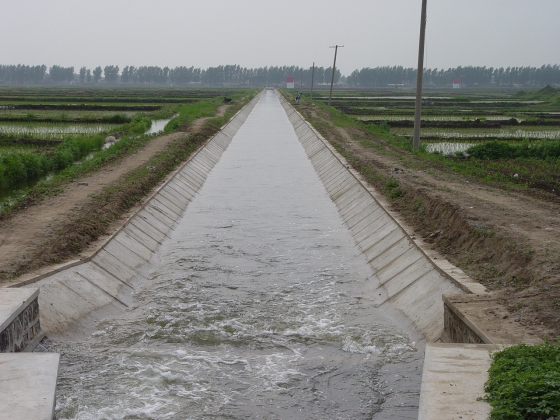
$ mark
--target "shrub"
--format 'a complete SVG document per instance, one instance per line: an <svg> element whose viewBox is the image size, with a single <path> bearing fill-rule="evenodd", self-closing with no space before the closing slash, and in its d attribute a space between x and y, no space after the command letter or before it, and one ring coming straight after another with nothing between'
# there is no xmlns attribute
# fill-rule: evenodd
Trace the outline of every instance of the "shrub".
<svg viewBox="0 0 560 420"><path fill-rule="evenodd" d="M544 419L560 415L560 347L547 343L535 346L521 345L513 346L492 355L493 363L489 371L489 378L485 385L486 395L485 399L492 406L491 419L510 420L520 420L527 419L531 420Z"/></svg>

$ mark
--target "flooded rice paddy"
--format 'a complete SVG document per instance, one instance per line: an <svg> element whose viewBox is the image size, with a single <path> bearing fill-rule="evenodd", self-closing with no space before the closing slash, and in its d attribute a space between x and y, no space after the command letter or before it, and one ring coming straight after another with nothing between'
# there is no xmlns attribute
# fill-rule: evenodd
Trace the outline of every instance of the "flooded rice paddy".
<svg viewBox="0 0 560 420"><path fill-rule="evenodd" d="M152 123L150 127L145 133L146 134L155 134L163 131L165 127L170 120L178 115L177 113L170 118L164 119L156 119L152 120Z"/></svg>
<svg viewBox="0 0 560 420"><path fill-rule="evenodd" d="M20 123L0 122L0 135L5 134L26 137L33 137L45 139L58 139L68 135L85 134L96 134L109 132L115 126L110 124L85 124L63 123L47 123L43 122L33 123Z"/></svg>
<svg viewBox="0 0 560 420"><path fill-rule="evenodd" d="M375 308L377 279L358 250L313 169L274 93L267 90L159 252L135 281L135 306L116 318L97 324L87 338L55 337L62 355L58 387L57 419L417 419L424 341L403 316L387 304Z"/></svg>

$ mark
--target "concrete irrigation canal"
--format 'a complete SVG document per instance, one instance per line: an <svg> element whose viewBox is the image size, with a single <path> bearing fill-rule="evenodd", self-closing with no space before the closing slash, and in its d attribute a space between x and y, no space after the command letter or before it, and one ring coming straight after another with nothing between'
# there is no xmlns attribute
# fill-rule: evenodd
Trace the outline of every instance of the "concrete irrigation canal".
<svg viewBox="0 0 560 420"><path fill-rule="evenodd" d="M446 298L445 315L442 294L482 293L480 287L443 260L436 263L416 244L337 153L274 90L266 90L240 112L147 201L145 205L91 259L61 269L1 295L3 352L36 347L42 331L50 338L37 347L48 352L13 355L0 360L3 365L0 404L4 410L24 410L20 418L52 418L56 385L56 419L393 419L436 418L433 413L465 412L475 418L485 418L485 403L467 400L455 391L456 399L442 399L441 387L465 386L464 392L483 375L488 351L484 346L432 344L447 336L454 341L492 343L461 317L457 299ZM6 374L19 379L6 387Z"/></svg>

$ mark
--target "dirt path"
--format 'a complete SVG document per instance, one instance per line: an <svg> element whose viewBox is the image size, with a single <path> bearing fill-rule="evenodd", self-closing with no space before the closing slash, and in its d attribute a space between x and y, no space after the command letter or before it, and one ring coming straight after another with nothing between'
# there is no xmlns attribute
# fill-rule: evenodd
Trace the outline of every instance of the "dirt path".
<svg viewBox="0 0 560 420"><path fill-rule="evenodd" d="M504 312L538 335L556 337L560 334L560 198L551 194L481 182L467 176L455 173L448 168L433 162L427 162L404 150L397 148L361 129L353 127L344 128L333 125L329 116L314 106L300 106L299 111L316 123L320 133L345 154L356 168L367 175L369 181L380 190L385 189L389 178L393 177L398 183L403 195L391 200L391 207L401 213L416 235L421 237L444 256L496 295L503 306Z"/></svg>
<svg viewBox="0 0 560 420"><path fill-rule="evenodd" d="M46 244L54 242L59 236L65 222L83 210L84 205L90 202L90 197L101 192L105 187L114 183L125 174L144 164L155 154L175 139L187 136L190 132L198 132L209 117L196 119L190 126L188 132L179 132L155 137L145 146L137 152L116 163L104 167L99 171L65 186L62 193L53 197L47 197L40 203L18 212L14 217L0 223L0 273L7 274L8 279L12 271L26 263L32 263L39 255ZM225 115L227 105L221 105L216 116L220 117ZM111 229L115 231L119 228L121 223L112 223ZM95 247L96 243L89 246Z"/></svg>

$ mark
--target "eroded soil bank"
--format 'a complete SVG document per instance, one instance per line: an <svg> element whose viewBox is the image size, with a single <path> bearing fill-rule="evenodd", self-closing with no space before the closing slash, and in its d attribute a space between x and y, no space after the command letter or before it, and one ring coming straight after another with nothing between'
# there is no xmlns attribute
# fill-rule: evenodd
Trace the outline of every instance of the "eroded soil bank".
<svg viewBox="0 0 560 420"><path fill-rule="evenodd" d="M501 311L491 316L511 319L527 327L527 333L553 339L560 335L560 198L552 194L529 189L521 189L482 182L470 177L458 174L439 164L427 161L394 145L356 125L336 123L327 109L305 101L298 109L315 127L367 180L390 199L392 208L401 213L417 235L497 296Z"/></svg>

